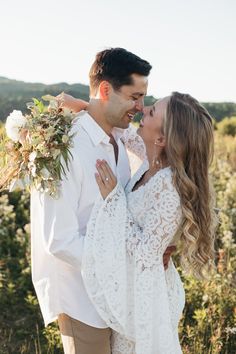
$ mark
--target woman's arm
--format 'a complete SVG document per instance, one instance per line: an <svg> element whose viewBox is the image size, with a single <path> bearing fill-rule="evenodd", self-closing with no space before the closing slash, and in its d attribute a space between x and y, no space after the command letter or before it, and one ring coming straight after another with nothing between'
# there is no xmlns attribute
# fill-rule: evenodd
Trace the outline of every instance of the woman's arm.
<svg viewBox="0 0 236 354"><path fill-rule="evenodd" d="M126 231L127 249L130 255L135 255L144 268L149 259L163 262L163 256L167 248L174 236L179 224L181 212L179 196L172 183L172 179L170 174L166 174L161 171L153 178L149 196L147 197L148 205L144 200L143 212L145 216L145 223L142 228L134 221L126 203L126 198L122 187L117 184L117 180L110 167L107 162L98 160L96 165L98 172L96 178L101 194L105 202L103 206L104 213L106 212L111 216L110 225L114 220L114 229L116 222L116 214L112 218L111 210L116 209L116 205L119 198L123 201L123 209L127 209L125 213L127 221L125 221L128 226ZM168 250L169 255L167 256L168 260L171 254L170 250Z"/></svg>
<svg viewBox="0 0 236 354"><path fill-rule="evenodd" d="M74 97L70 95L63 92L57 96L57 99L59 103L61 106L62 107L70 109L70 110L75 112L79 112L83 110L86 110L88 105L88 102L85 101Z"/></svg>
<svg viewBox="0 0 236 354"><path fill-rule="evenodd" d="M128 150L133 153L139 158L143 161L146 157L146 148L142 138L137 134L137 127L134 126L134 124L130 123L129 128L125 129L124 133L122 136L122 140L127 150Z"/></svg>
<svg viewBox="0 0 236 354"><path fill-rule="evenodd" d="M160 174L153 179L149 190L143 201L143 217L145 221L142 227L135 221L128 207L127 199L122 186L118 183L108 195L103 194L106 200L102 199L95 204L87 229L85 240L85 247L82 270L85 285L89 295L99 313L109 326L120 333L136 341L136 353L176 353L173 331L177 331L177 326L182 309L179 295L171 309L169 298L167 282L162 259L164 251L172 239L178 227L181 217L181 210L179 197L172 184L171 175ZM179 288L172 266L169 271L172 275L174 284ZM104 177L110 177L104 172Z"/></svg>

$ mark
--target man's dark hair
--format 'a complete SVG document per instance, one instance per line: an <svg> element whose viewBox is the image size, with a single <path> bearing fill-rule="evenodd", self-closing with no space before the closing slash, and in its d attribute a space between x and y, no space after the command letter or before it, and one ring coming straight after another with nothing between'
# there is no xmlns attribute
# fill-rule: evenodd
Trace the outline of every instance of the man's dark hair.
<svg viewBox="0 0 236 354"><path fill-rule="evenodd" d="M144 76L148 76L152 67L148 62L142 59L136 55L122 48L110 48L97 53L95 60L91 67L89 74L90 82L90 89L92 94L96 94L99 86L102 81L108 81L112 86L114 90L119 90L120 87L124 85L131 85L132 81L131 74L138 74Z"/></svg>

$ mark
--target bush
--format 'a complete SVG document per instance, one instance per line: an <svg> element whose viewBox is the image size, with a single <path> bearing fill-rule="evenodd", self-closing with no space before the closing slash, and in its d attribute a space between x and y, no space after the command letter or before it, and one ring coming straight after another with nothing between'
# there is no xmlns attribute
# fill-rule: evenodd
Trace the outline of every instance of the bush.
<svg viewBox="0 0 236 354"><path fill-rule="evenodd" d="M221 135L228 135L235 136L236 134L236 116L228 118L227 117L222 120L222 121L217 124L217 129Z"/></svg>

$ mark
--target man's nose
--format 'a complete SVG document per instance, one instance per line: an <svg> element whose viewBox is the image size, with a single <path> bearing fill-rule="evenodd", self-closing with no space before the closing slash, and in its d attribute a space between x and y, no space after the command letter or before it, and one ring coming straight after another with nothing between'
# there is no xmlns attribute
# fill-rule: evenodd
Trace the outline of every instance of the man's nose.
<svg viewBox="0 0 236 354"><path fill-rule="evenodd" d="M147 113L148 107L146 106L144 107L143 107L142 111L144 115Z"/></svg>
<svg viewBox="0 0 236 354"><path fill-rule="evenodd" d="M135 104L135 107L137 111L143 112L144 103L144 99L142 98L141 98L137 100Z"/></svg>

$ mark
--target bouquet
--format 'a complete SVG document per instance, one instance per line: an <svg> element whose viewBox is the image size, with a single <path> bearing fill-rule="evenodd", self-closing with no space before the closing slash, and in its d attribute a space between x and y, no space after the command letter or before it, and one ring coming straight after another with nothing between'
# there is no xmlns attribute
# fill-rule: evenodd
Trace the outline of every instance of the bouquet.
<svg viewBox="0 0 236 354"><path fill-rule="evenodd" d="M0 144L0 190L7 190L11 191L17 188L26 189L33 187L42 192L46 192L55 198L59 197L60 187L60 182L68 169L68 162L72 157L70 150L73 145L73 135L71 131L75 114L69 110L61 107L57 99L52 96L48 95L41 98L45 101L49 101L50 105L45 105L42 100L33 99L33 102L26 104L29 110L29 114L23 115L21 111L14 110L7 118L5 126L6 134L2 138Z"/></svg>

